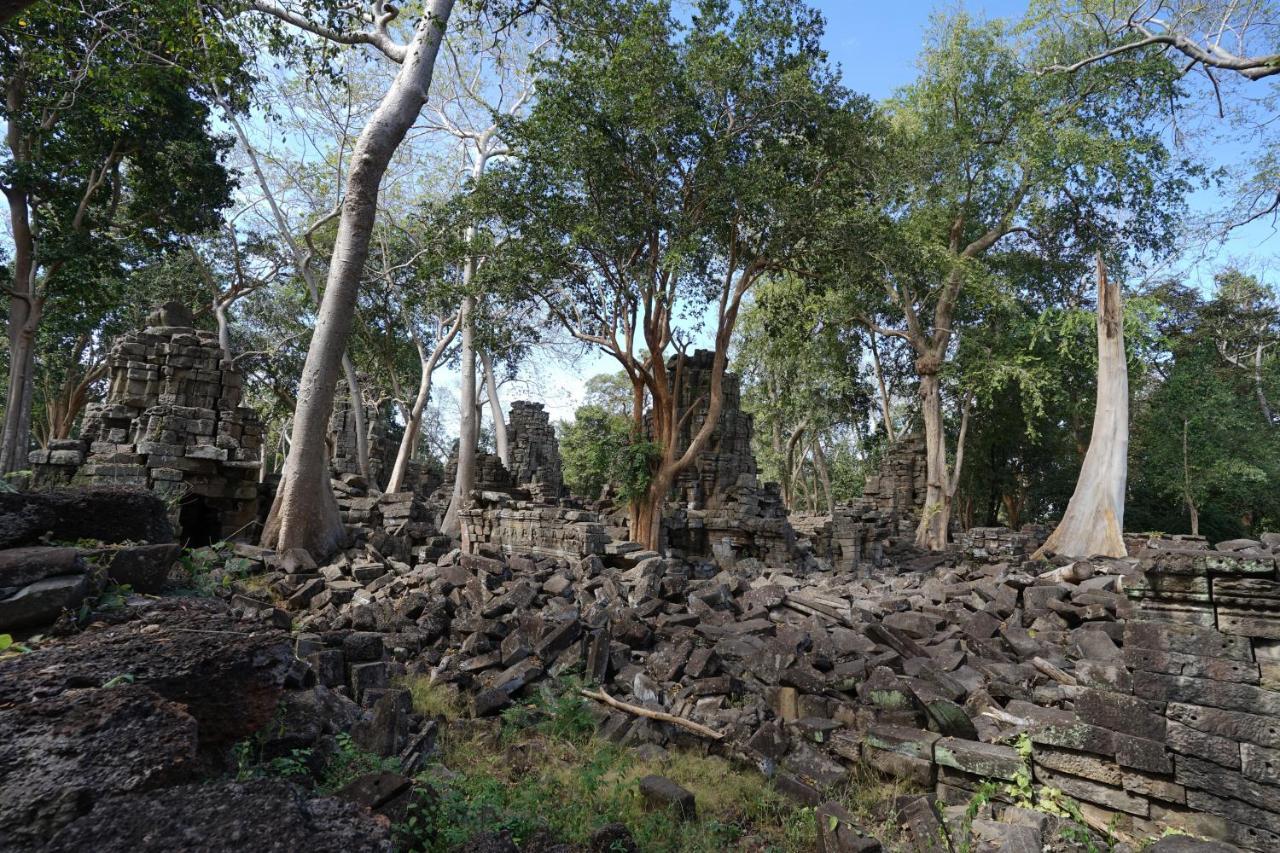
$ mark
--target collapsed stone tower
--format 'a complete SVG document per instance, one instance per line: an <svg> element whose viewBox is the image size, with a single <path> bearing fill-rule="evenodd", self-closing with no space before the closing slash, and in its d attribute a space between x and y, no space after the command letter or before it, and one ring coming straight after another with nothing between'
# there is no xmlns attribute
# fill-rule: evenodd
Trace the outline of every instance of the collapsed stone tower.
<svg viewBox="0 0 1280 853"><path fill-rule="evenodd" d="M753 416L741 410L739 376L726 372L722 379L723 402L720 416L708 443L695 462L677 478L676 489L682 502L694 509L716 509L735 487L756 485L757 467L752 450ZM685 359L676 403L682 416L692 407L695 413L685 418L677 437L678 451L688 447L706 419L714 353L707 350L698 350ZM667 370L674 376L678 355L668 361Z"/></svg>
<svg viewBox="0 0 1280 853"><path fill-rule="evenodd" d="M692 466L677 477L673 497L675 502L664 525L667 544L689 555L712 556L726 566L741 558L755 558L776 566L788 564L797 558L797 536L788 521L778 485L758 483L756 462L751 448L754 418L741 409L739 376L726 372L722 379L723 406L710 438ZM694 414L686 417L677 438L677 454L687 448L707 417L714 352L700 349L684 359L681 385L676 392L681 417L692 406ZM677 356L673 356L666 367L674 374Z"/></svg>
<svg viewBox="0 0 1280 853"><path fill-rule="evenodd" d="M70 478L73 483L96 486L129 486L150 488L169 503L171 518L190 542L203 545L223 538L252 536L256 518L263 426L255 410L241 404L242 376L234 363L225 359L215 333L195 329L191 310L172 301L151 314L148 328L116 338L108 356L109 386L105 401L88 405L80 439L63 441L49 450L33 452L31 460L46 481Z"/></svg>
<svg viewBox="0 0 1280 853"><path fill-rule="evenodd" d="M543 404L524 401L514 401L511 406L509 422L507 426L511 452L511 476L514 483L528 489L536 500L555 500L562 496L564 489L558 441Z"/></svg>

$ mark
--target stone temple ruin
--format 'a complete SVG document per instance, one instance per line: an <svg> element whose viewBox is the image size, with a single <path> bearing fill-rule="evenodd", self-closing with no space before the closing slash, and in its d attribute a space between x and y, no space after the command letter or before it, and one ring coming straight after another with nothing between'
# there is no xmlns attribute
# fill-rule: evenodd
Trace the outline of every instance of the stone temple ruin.
<svg viewBox="0 0 1280 853"><path fill-rule="evenodd" d="M257 511L263 428L255 409L241 405L242 376L234 363L225 359L215 333L195 329L191 310L171 301L152 314L148 328L117 338L108 356L109 386L105 401L88 406L80 439L56 441L47 449L30 454L37 483L149 488L169 503L174 521L190 541L200 545L252 531Z"/></svg>
<svg viewBox="0 0 1280 853"><path fill-rule="evenodd" d="M923 496L922 442L907 436L890 452L858 501L830 515L783 514L774 489L759 484L750 451L751 419L738 408L736 379L728 377L727 406L710 445L680 483L663 556L618 538L611 506L583 507L564 494L554 431L542 406L516 402L510 418L512 470L486 455L464 521L461 549L436 533L437 506L424 486L386 495L335 463L335 489L356 540L322 567L303 552L274 553L242 543L227 549L216 599L137 599L118 614L0 667L0 721L13 736L0 786L0 827L34 850L63 825L89 839L158 797L185 822L180 784L191 780L191 755L254 736L266 755L321 747L325 731L344 731L365 750L398 759L407 776L378 775L404 791L431 757L438 722L415 713L401 678L414 675L466 700L477 718L491 717L566 672L579 675L625 706L591 706L600 737L653 752L699 744L764 772L776 790L815 809L824 851L875 851L831 794L869 767L923 791L894 802L909 850L1062 851L1062 818L1025 808L1028 791L1060 791L1086 826L1134 846L1173 830L1218 841L1158 840L1153 853L1280 850L1280 535L1216 544L1188 537L1130 536L1128 559L1030 561L1043 530L982 528L962 532L954 549L923 564L908 549ZM42 544L51 527L65 539L112 534L164 542L168 510L182 524L228 532L254 505L262 426L239 398L239 376L209 335L191 330L189 316L168 308L153 326L115 342L108 399L90 411L83 440L56 444L32 457L40 481L141 486L172 499L170 508L146 494L156 522L133 531L109 518L119 494L0 495L0 631L33 630L89 600L95 569L78 549ZM178 544L131 545L110 560L109 576L132 585L141 564L159 592ZM34 820L31 805L55 802L66 778L85 780L85 798L109 797L101 809ZM106 689L84 673L105 661L111 673L136 673L135 682ZM148 726L102 725L132 708L148 713ZM709 738L627 706L706 726ZM99 756L127 753L133 763L121 774ZM50 754L49 719L71 749ZM696 353L690 383L703 382L710 362ZM135 766L161 784L137 793ZM281 809L299 808L288 788L274 792ZM86 530L83 516L111 530Z"/></svg>

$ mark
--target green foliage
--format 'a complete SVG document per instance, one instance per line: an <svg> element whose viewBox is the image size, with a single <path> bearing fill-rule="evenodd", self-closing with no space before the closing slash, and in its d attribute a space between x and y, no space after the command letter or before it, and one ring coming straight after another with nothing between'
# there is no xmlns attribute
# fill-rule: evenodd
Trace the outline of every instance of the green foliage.
<svg viewBox="0 0 1280 853"><path fill-rule="evenodd" d="M336 734L334 749L327 753L323 764L314 776L316 748L294 749L287 755L266 759L262 754L262 733L237 743L232 748L232 757L236 766L237 781L271 777L288 779L313 786L322 794L331 794L363 775L376 772L394 772L399 770L398 759L381 757L361 749L347 733Z"/></svg>
<svg viewBox="0 0 1280 853"><path fill-rule="evenodd" d="M560 448L565 481L573 494L595 499L606 485L614 486L620 499L626 502L635 501L647 492L661 448L653 442L634 437L631 420L624 416L613 413L598 405L590 404L577 408L573 422L558 424Z"/></svg>
<svg viewBox="0 0 1280 853"><path fill-rule="evenodd" d="M1229 269L1218 277L1218 291L1208 300L1186 288L1164 285L1155 293L1164 310L1160 326L1164 336L1154 361L1157 370L1138 396L1134 408L1131 449L1131 527L1188 532L1191 506L1198 512L1201 532L1215 540L1255 534L1280 522L1280 447L1275 440L1278 427L1267 421L1263 407L1280 389L1280 370L1271 349L1280 338L1280 314L1275 296L1254 277Z"/></svg>
<svg viewBox="0 0 1280 853"><path fill-rule="evenodd" d="M10 657L31 652L31 648L25 644L16 642L10 634L0 634L0 660Z"/></svg>

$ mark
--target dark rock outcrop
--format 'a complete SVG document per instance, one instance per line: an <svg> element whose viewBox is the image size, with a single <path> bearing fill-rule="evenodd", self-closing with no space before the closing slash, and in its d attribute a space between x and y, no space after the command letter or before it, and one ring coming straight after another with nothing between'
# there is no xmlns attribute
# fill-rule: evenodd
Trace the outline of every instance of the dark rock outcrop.
<svg viewBox="0 0 1280 853"><path fill-rule="evenodd" d="M279 780L258 780L242 783L192 784L145 794L121 794L102 798L89 813L62 829L44 849L51 851L112 850L140 852L185 850L216 851L308 851L312 853L372 853L391 850L390 828L356 805L332 797L317 797L290 783Z"/></svg>
<svg viewBox="0 0 1280 853"><path fill-rule="evenodd" d="M0 850L33 848L95 807L101 798L126 796L188 781L197 770L218 766L228 747L263 728L273 719L294 659L286 633L236 621L225 603L209 600L136 598L126 610L102 614L89 630L0 664L0 831ZM114 841L93 840L84 849L156 849L163 840L165 849L190 849L193 836L153 834L134 843L140 804L98 810L90 824L101 830L116 814L120 823L110 825ZM272 849L207 829L202 849L219 849L219 837L240 849ZM189 816L193 826L210 814L197 810ZM311 813L299 804L293 819L298 822Z"/></svg>
<svg viewBox="0 0 1280 853"><path fill-rule="evenodd" d="M71 489L40 492L0 493L0 549L36 543L44 534L52 532L56 539L67 541L90 539L111 543L129 541L154 543L173 542L174 536L164 502L152 492L136 489L95 488L91 489Z"/></svg>

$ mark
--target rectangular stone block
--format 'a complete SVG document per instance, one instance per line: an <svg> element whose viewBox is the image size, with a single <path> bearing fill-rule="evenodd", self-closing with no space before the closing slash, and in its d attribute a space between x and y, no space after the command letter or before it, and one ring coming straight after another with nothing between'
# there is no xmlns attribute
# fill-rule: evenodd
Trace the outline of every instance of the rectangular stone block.
<svg viewBox="0 0 1280 853"><path fill-rule="evenodd" d="M1246 661L1253 661L1252 649L1248 639L1224 634L1216 630L1197 626L1145 621L1130 621L1125 625L1124 638L1124 648L1139 648L1200 656L1224 658Z"/></svg>
<svg viewBox="0 0 1280 853"><path fill-rule="evenodd" d="M1268 690L1248 684L1215 681L1208 679L1166 675L1158 673L1136 672L1134 676L1134 695L1151 700L1195 704L1211 707L1257 713L1280 718L1280 692Z"/></svg>
<svg viewBox="0 0 1280 853"><path fill-rule="evenodd" d="M881 724L869 725L865 738L867 745L880 749L899 753L906 756L931 761L933 757L933 747L940 737L937 733L904 727Z"/></svg>
<svg viewBox="0 0 1280 853"><path fill-rule="evenodd" d="M1187 804L1190 808L1220 816L1241 826L1229 840L1252 850L1269 851L1280 850L1280 813L1264 809L1208 791L1187 789ZM1246 827L1254 831L1249 832Z"/></svg>
<svg viewBox="0 0 1280 853"><path fill-rule="evenodd" d="M940 765L953 768L982 777L1012 780L1023 765L1022 759L1013 747L947 737L934 742L934 762Z"/></svg>
<svg viewBox="0 0 1280 853"><path fill-rule="evenodd" d="M1274 831L1280 832L1280 788L1260 784L1238 772L1226 769L1219 765L1188 756L1177 756L1175 763L1174 779L1189 790L1193 789L1231 798L1256 807L1274 812Z"/></svg>
<svg viewBox="0 0 1280 853"><path fill-rule="evenodd" d="M1264 748L1248 743L1240 745L1240 751L1242 763L1242 773L1247 778L1276 788L1275 796L1280 800L1280 750Z"/></svg>
<svg viewBox="0 0 1280 853"><path fill-rule="evenodd" d="M1241 745L1234 740L1194 729L1170 718L1167 727L1166 744L1176 753L1192 756L1217 763L1231 769L1241 769Z"/></svg>
<svg viewBox="0 0 1280 853"><path fill-rule="evenodd" d="M1054 771L1037 763L1035 767L1035 777L1038 782L1058 789L1069 796L1110 809L1145 818L1150 815L1150 806L1147 799L1118 787L1110 786L1089 780Z"/></svg>
<svg viewBox="0 0 1280 853"><path fill-rule="evenodd" d="M1123 654L1125 664L1132 669L1175 675L1206 678L1214 680L1255 684L1259 684L1259 668L1256 662L1224 658L1208 657L1138 648L1125 648Z"/></svg>
<svg viewBox="0 0 1280 853"><path fill-rule="evenodd" d="M1149 705L1136 697L1093 689L1087 689L1077 698L1076 713L1085 722L1121 733L1162 742L1165 735L1165 717L1152 712ZM1135 673L1135 678L1143 673Z"/></svg>
<svg viewBox="0 0 1280 853"><path fill-rule="evenodd" d="M1280 639L1280 583L1270 579L1230 577L1213 579L1213 592L1219 629L1226 633L1270 639Z"/></svg>

